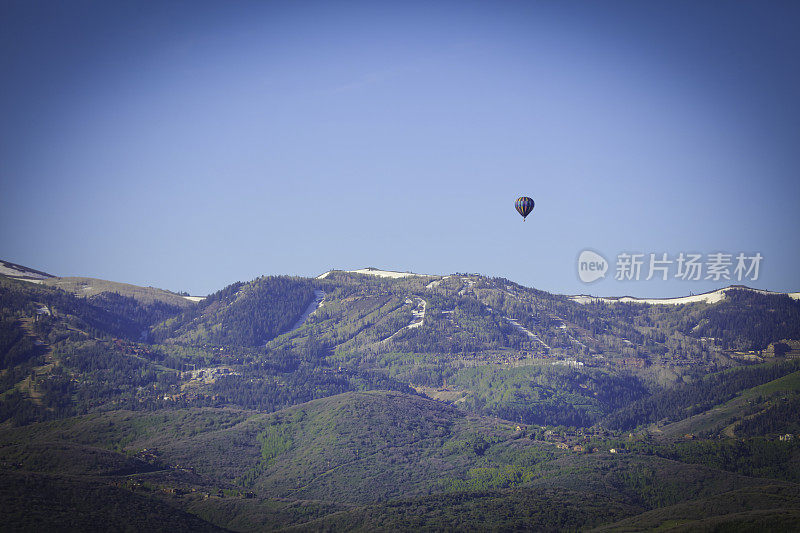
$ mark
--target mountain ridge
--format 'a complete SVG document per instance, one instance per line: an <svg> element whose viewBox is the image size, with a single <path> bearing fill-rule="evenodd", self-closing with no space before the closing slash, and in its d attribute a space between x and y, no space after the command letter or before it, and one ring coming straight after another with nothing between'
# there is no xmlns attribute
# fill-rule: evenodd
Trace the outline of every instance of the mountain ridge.
<svg viewBox="0 0 800 533"><path fill-rule="evenodd" d="M602 302L611 303L676 304L697 303L715 303L721 301L728 291L738 289L773 295L786 295L795 300L800 300L800 292L784 292L753 288L743 285L735 284L694 295L654 298L630 296L594 296L586 294L570 295L549 292L551 294L566 297L578 303ZM56 286L61 285L68 285L68 282L79 283L86 281L93 281L124 286L145 288L134 284L94 278L75 276L63 277L43 272L0 259L0 268L5 267L6 272L0 270L0 274L15 279L40 283L44 280L51 279L47 284ZM360 269L350 270L332 269L310 279L323 280L336 273L345 274L359 274L373 276L379 278L398 279L410 277L438 278L432 282L460 276L467 277L471 276L488 277L480 274L461 274L455 273L443 275L435 274L421 274L408 271L387 270L374 267L365 267ZM178 296L195 303L202 300L206 296L189 296L184 293ZM154 289L167 293L176 294L164 289ZM60 283L54 280L65 280Z"/></svg>

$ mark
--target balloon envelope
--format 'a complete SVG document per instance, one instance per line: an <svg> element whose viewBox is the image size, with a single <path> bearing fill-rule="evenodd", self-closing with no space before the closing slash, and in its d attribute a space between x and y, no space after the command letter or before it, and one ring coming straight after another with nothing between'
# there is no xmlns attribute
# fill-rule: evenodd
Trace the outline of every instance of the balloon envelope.
<svg viewBox="0 0 800 533"><path fill-rule="evenodd" d="M523 218L524 219L528 216L533 209L535 204L533 200L529 197L521 197L516 200L515 205L516 209Z"/></svg>

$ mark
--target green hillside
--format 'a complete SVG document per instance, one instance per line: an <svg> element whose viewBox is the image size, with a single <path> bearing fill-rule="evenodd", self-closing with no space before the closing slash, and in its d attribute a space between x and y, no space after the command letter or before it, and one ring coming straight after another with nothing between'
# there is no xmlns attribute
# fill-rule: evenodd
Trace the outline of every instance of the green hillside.
<svg viewBox="0 0 800 533"><path fill-rule="evenodd" d="M800 516L800 493L797 486L786 486L764 485L756 487L739 489L724 493L654 510L610 524L599 527L595 531L605 531L626 532L652 530L667 531L790 531L796 529Z"/></svg>
<svg viewBox="0 0 800 533"><path fill-rule="evenodd" d="M729 401L715 405L700 413L678 421L653 429L655 435L666 439L680 437L686 434L716 434L723 433L727 436L746 436L749 428L766 419L776 417L771 411L779 410L783 405L789 406L796 405L800 387L800 370L739 392ZM796 433L799 412L791 408L785 413L780 413L778 424L768 425L754 434L770 433L776 436L780 433ZM751 437L754 432L750 431Z"/></svg>
<svg viewBox="0 0 800 533"><path fill-rule="evenodd" d="M10 429L0 438L0 460L6 472L29 479L33 491L43 491L36 480L53 479L56 486L87 486L91 492L111 485L110 499L121 499L154 498L169 508L190 512L219 527L254 530L307 522L306 527L341 530L434 528L470 523L482 528L507 526L554 529L591 527L682 503L689 514L692 502L712 499L722 506L732 492L743 497L766 486L782 495L784 509L798 508L798 485L751 477L632 451L625 454L567 452L502 420L471 416L435 401L393 392L348 393L295 406L272 414L222 409L192 409L161 413L110 412ZM775 498L761 498L749 502L752 511L775 508ZM644 514L642 520L655 520L656 514ZM157 515L169 509L156 506Z"/></svg>
<svg viewBox="0 0 800 533"><path fill-rule="evenodd" d="M181 410L156 413L116 411L9 429L0 438L0 457L23 468L44 472L114 472L148 467L125 459L117 454L136 454L145 449L157 450L157 464L189 467L196 473L272 496L345 502L374 501L402 495L421 494L433 489L444 476L460 475L493 444L515 436L514 426L504 421L472 416L428 399L391 392L376 391L363 393L348 393L303 404L271 414L221 409Z"/></svg>
<svg viewBox="0 0 800 533"><path fill-rule="evenodd" d="M0 481L0 501L4 502L3 528L8 531L92 531L107 530L158 531L197 531L220 532L226 530L213 525L190 513L170 505L160 499L141 495L107 483L59 476L3 471Z"/></svg>

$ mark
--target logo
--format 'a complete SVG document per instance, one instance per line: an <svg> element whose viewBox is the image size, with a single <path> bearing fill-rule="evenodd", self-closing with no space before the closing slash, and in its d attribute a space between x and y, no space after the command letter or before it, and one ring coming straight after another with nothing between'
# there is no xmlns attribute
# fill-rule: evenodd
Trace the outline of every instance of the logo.
<svg viewBox="0 0 800 533"><path fill-rule="evenodd" d="M578 274L581 281L585 283L590 283L604 277L608 269L608 262L602 255L590 250L585 250L580 253L578 260Z"/></svg>
<svg viewBox="0 0 800 533"><path fill-rule="evenodd" d="M681 252L676 255L665 253L634 253L622 252L617 255L616 259L614 279L618 281L633 281L658 279L665 281L672 279L691 281L709 280L713 281L730 280L741 281L746 280L755 281L759 279L763 255L758 252L750 254L744 252L734 253L718 252L705 254L688 252ZM609 268L609 263L601 254L587 249L580 253L578 259L578 276L583 283L592 283L604 277Z"/></svg>

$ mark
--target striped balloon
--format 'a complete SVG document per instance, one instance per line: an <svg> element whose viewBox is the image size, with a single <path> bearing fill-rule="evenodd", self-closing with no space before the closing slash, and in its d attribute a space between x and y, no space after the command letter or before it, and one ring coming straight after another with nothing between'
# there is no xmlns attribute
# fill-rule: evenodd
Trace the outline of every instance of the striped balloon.
<svg viewBox="0 0 800 533"><path fill-rule="evenodd" d="M524 220L530 214L534 207L534 201L529 197L521 197L516 200L515 205L517 211L522 215Z"/></svg>

